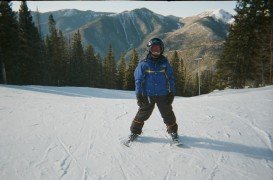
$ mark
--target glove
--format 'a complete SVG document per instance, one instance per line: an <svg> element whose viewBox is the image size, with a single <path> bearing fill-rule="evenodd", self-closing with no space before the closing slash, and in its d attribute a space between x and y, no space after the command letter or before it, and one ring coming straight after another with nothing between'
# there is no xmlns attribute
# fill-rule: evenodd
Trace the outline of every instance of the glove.
<svg viewBox="0 0 273 180"><path fill-rule="evenodd" d="M173 103L174 97L174 93L173 92L169 92L167 95L167 104L171 104L170 105Z"/></svg>
<svg viewBox="0 0 273 180"><path fill-rule="evenodd" d="M137 103L139 107L143 107L144 105L148 103L148 101L147 96L143 96L142 94L137 94Z"/></svg>

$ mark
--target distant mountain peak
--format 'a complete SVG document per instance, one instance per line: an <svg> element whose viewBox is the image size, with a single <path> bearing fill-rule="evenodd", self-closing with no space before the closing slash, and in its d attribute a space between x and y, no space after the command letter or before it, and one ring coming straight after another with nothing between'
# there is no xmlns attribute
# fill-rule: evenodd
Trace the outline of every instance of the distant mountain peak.
<svg viewBox="0 0 273 180"><path fill-rule="evenodd" d="M124 13L131 13L131 14L139 12L144 13L148 13L149 14L154 13L152 11L148 9L143 7L144 8L139 8L131 10L132 11L126 11L128 10L121 12Z"/></svg>
<svg viewBox="0 0 273 180"><path fill-rule="evenodd" d="M122 12L118 13L109 14L108 16L127 16L131 17L136 15L139 14L148 16L152 15L156 15L162 17L164 16L157 14L152 11L148 9L143 7L144 8L139 8L131 10L126 10Z"/></svg>
<svg viewBox="0 0 273 180"><path fill-rule="evenodd" d="M62 9L64 10L59 10L64 13L63 16L70 17L78 14L80 11L76 9Z"/></svg>
<svg viewBox="0 0 273 180"><path fill-rule="evenodd" d="M206 11L198 15L200 17L213 17L215 20L219 20L224 22L228 24L231 24L234 20L231 14L228 12L222 9L214 9L216 10Z"/></svg>
<svg viewBox="0 0 273 180"><path fill-rule="evenodd" d="M151 10L144 7L140 8L137 8L131 11L142 11L153 12Z"/></svg>

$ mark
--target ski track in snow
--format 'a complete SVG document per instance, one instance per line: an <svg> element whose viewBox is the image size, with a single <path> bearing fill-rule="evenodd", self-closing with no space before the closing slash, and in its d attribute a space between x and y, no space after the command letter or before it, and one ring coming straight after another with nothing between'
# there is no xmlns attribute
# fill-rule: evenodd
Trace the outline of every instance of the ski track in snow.
<svg viewBox="0 0 273 180"><path fill-rule="evenodd" d="M177 98L174 102L174 109L179 127L180 137L188 148L170 147L165 125L156 106L151 118L145 122L142 136L129 148L122 145L120 140L128 136L131 122L137 110L136 99L110 99L102 97L104 92L87 88L77 92L77 88L60 88L36 86L6 86L0 85L0 176L4 179L81 179L85 180L92 179L151 179L173 180L188 179L205 179L209 180L218 179L263 179L268 180L273 178L272 128L272 112L265 109L273 104L272 87L235 91L222 91L198 97L188 98ZM128 97L131 92L118 92ZM106 97L111 97L111 92L107 91ZM251 95L253 102L248 100ZM117 91L112 91L114 97ZM267 104L262 106L261 101Z"/></svg>
<svg viewBox="0 0 273 180"><path fill-rule="evenodd" d="M242 123L247 125L254 130L255 130L255 132L259 135L260 139L264 142L264 144L268 146L271 150L273 153L272 144L272 139L271 135L267 132L263 130L256 126L253 120L249 120L245 118L244 118L237 114L233 112L227 112L224 110L220 108L209 107L212 108L217 111L221 111L222 113L226 113L232 116L235 116L237 119L238 120L242 122ZM251 111L247 111L250 115L251 117ZM253 119L253 117L250 118Z"/></svg>
<svg viewBox="0 0 273 180"><path fill-rule="evenodd" d="M59 137L57 137L58 140L61 145L70 158L72 158L76 163L80 170L82 170L83 169L76 158L73 156L67 147ZM67 158L65 158L65 161L64 159L61 165L62 166L63 166Z"/></svg>

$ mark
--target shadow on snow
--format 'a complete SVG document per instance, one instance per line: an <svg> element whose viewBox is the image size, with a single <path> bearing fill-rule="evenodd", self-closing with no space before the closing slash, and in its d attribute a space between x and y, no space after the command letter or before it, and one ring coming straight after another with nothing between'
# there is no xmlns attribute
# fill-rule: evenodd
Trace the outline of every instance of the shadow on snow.
<svg viewBox="0 0 273 180"><path fill-rule="evenodd" d="M135 93L131 91L127 91L110 89L88 88L90 87L64 87L44 86L38 86L26 85L22 86L14 85L0 85L0 87L1 87L24 90L37 92L53 94L66 96L79 97L85 97L90 98L94 97L98 98L123 99L135 99Z"/></svg>
<svg viewBox="0 0 273 180"><path fill-rule="evenodd" d="M273 161L273 154L272 150L266 148L250 146L245 145L231 142L228 142L199 137L181 136L180 135L181 142L187 146L218 151L228 152L240 154L244 155L248 157L259 159L263 159L271 161ZM140 136L139 141L142 143L169 143L169 140L165 138L154 137Z"/></svg>

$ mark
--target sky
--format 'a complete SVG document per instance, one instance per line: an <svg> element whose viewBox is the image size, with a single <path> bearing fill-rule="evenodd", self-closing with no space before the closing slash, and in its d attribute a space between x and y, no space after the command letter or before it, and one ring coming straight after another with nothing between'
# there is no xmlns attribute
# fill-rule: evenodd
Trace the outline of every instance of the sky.
<svg viewBox="0 0 273 180"><path fill-rule="evenodd" d="M219 9L223 9L231 13L231 14L235 14L234 9L236 5L236 1L28 1L27 3L30 10L36 11L37 6L40 12L56 11L62 9L71 9L86 10L90 10L98 12L113 12L118 13L120 12L133 10L133 9L145 7L156 13L166 16L168 15L172 15L180 17L185 17L198 14L202 12L212 10ZM12 6L13 10L18 11L20 6L20 2L16 1L12 1L13 5Z"/></svg>

